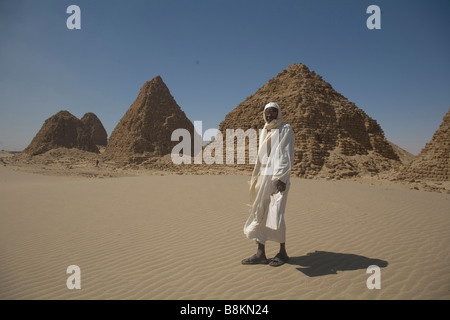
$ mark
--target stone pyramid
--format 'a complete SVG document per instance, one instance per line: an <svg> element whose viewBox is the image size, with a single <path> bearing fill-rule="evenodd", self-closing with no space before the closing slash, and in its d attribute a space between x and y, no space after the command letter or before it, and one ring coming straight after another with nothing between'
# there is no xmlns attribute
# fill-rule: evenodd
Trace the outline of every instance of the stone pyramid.
<svg viewBox="0 0 450 320"><path fill-rule="evenodd" d="M440 126L433 136L430 142L428 142L417 157L411 162L409 166L406 166L402 173L404 173L407 177L412 178L440 181L448 181L450 176L450 107L447 113L446 113Z"/></svg>
<svg viewBox="0 0 450 320"><path fill-rule="evenodd" d="M262 114L264 106L269 102L275 102L280 105L284 121L292 126L295 134L295 155L293 172L300 176L312 177L319 174L329 177L340 177L353 176L363 173L375 173L390 168L393 162L399 162L399 158L385 137L383 131L376 121L371 118L362 110L339 93L334 90L331 85L314 72L309 70L304 64L298 63L290 66L270 80L228 114L220 125L219 130L225 135L226 129L261 129L264 125Z"/></svg>
<svg viewBox="0 0 450 320"><path fill-rule="evenodd" d="M193 150L194 135L195 131L192 123L178 105L160 76L157 76L151 80L145 83L142 87L136 99L125 114L112 132L105 151L103 155L106 161L113 161L119 164L133 163L138 164L143 162L151 158L160 157L171 153L173 147L179 143L178 141L171 141L172 132L176 129L183 128L188 130L192 136L191 150Z"/></svg>
<svg viewBox="0 0 450 320"><path fill-rule="evenodd" d="M98 149L92 140L82 121L77 118L67 111L61 111L46 120L41 128L29 145L24 151L26 154L34 156L48 151L54 149L62 147L71 149L74 148L86 151L98 153Z"/></svg>
<svg viewBox="0 0 450 320"><path fill-rule="evenodd" d="M90 134L91 138L96 145L105 146L107 145L107 133L103 125L99 119L94 113L88 112L81 119L88 133Z"/></svg>

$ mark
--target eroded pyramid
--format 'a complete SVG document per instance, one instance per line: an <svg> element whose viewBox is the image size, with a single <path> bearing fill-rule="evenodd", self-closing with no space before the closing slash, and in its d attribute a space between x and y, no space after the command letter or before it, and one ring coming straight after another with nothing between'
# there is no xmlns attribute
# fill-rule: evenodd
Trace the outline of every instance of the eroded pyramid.
<svg viewBox="0 0 450 320"><path fill-rule="evenodd" d="M450 176L450 107L447 113L446 113L440 126L434 134L431 140L425 146L414 160L403 170L403 174L410 178L415 178L439 181L448 181Z"/></svg>
<svg viewBox="0 0 450 320"><path fill-rule="evenodd" d="M94 113L90 112L87 112L81 119L81 120L85 126L86 130L89 134L95 145L106 146L107 144L107 133L102 123L99 119Z"/></svg>
<svg viewBox="0 0 450 320"><path fill-rule="evenodd" d="M151 158L164 156L171 153L173 147L179 143L178 141L171 141L172 132L177 129L187 129L193 138L195 131L192 123L178 105L160 76L157 76L151 80L145 83L142 87L135 101L130 107L112 132L105 151L103 155L106 160L112 160L119 164L130 163L141 163Z"/></svg>
<svg viewBox="0 0 450 320"><path fill-rule="evenodd" d="M292 126L295 134L295 156L293 172L300 176L314 176L321 173L328 177L338 177L353 176L363 173L378 172L390 168L393 162L398 162L399 158L385 137L383 131L376 121L342 95L334 90L331 85L303 64L299 63L290 66L285 70L270 80L228 114L220 125L219 130L225 135L226 129L258 129L263 128L264 122L262 114L265 104L269 102L275 102L280 105L284 121Z"/></svg>
<svg viewBox="0 0 450 320"><path fill-rule="evenodd" d="M67 111L63 110L52 116L46 120L41 128L24 152L25 153L32 156L44 153L50 150L62 147L71 149L74 148L86 151L98 153L98 149L92 140L82 121L77 118Z"/></svg>

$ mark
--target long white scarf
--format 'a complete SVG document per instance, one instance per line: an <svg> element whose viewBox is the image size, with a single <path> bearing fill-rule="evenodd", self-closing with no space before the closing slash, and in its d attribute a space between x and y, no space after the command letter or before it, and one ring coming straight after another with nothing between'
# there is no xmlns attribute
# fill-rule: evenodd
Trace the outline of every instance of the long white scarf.
<svg viewBox="0 0 450 320"><path fill-rule="evenodd" d="M261 174L261 164L262 152L267 152L267 156L270 154L272 145L271 140L273 135L275 135L280 128L283 123L281 114L281 110L278 110L278 114L277 118L268 123L265 116L265 114L263 111L263 117L266 123L261 134L265 136L263 140L260 140L260 145L258 151L258 155L250 183L250 201L253 209L255 206L255 200L260 188L257 190L256 186L258 179ZM278 137L278 135L275 136Z"/></svg>

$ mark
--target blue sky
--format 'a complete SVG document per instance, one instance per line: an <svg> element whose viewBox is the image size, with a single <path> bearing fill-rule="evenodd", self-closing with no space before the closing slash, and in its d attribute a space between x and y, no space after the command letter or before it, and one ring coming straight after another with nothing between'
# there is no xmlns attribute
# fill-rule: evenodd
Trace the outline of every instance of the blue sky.
<svg viewBox="0 0 450 320"><path fill-rule="evenodd" d="M67 110L80 118L87 112L93 112L100 118L109 135L137 96L142 85L157 75L161 76L177 102L191 121L203 121L203 129L216 128L229 112L270 79L293 63L301 62L320 75L338 91L377 121L383 129L387 138L413 154L417 154L434 135L450 105L450 0L398 0L394 1L376 0L153 0L69 0L0 0L0 149L21 151L29 144L46 119L61 110ZM67 7L73 4L81 8L81 30L70 30L66 27ZM373 4L381 7L381 30L369 30L366 25L368 6Z"/></svg>

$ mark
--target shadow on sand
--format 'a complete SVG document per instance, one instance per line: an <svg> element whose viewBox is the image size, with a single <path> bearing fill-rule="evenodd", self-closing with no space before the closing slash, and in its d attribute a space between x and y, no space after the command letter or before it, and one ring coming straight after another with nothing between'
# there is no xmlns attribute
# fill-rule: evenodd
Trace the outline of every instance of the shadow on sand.
<svg viewBox="0 0 450 320"><path fill-rule="evenodd" d="M375 265L381 268L387 266L388 262L383 260L368 258L363 256L352 254L328 252L324 251L317 251L306 254L308 255L297 257L290 257L288 264L301 266L296 269L310 277L320 276L332 274L336 274L339 271L351 270L366 269L371 265Z"/></svg>

